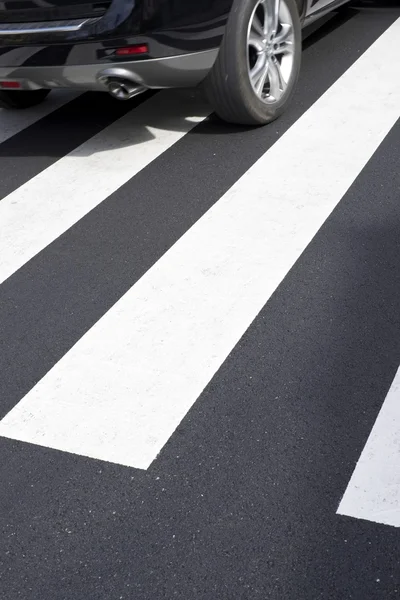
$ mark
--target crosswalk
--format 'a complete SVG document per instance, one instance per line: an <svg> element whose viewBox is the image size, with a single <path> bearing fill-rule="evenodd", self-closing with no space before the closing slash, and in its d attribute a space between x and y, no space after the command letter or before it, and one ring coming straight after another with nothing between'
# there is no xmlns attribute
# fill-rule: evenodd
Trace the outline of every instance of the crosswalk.
<svg viewBox="0 0 400 600"><path fill-rule="evenodd" d="M4 111L0 111L0 143L4 142L45 117L61 107L64 106L78 96L76 93L66 92L61 92L50 97L48 102L44 105L39 105L25 112L21 115L19 112L15 113Z"/></svg>
<svg viewBox="0 0 400 600"><path fill-rule="evenodd" d="M205 106L195 102L191 94L177 96L176 92L165 92L155 96L102 131L4 198L0 205L0 220L1 224L0 251L2 258L0 266L0 283L6 279L129 180L174 144L207 116ZM146 142L140 146L140 152L134 152L135 146L142 142L144 136ZM161 125L159 118L165 110ZM189 115L182 119L182 114Z"/></svg>
<svg viewBox="0 0 400 600"><path fill-rule="evenodd" d="M71 338L58 357L56 348L46 350L58 359L33 373L28 389L9 406L8 394L0 389L1 401L8 407L0 423L1 437L147 471L211 380L397 122L400 115L400 64L392 59L399 54L400 19L395 21L308 107L252 162L227 190L156 257L152 265L134 279L76 339ZM173 157L179 145L194 135L200 124L206 128L210 110L198 92L164 91L157 93L3 197L0 203L0 284L6 285L14 278L29 281L29 266L41 257L50 272L63 251L55 245L123 189L130 203L136 202L135 181L162 158ZM399 423L398 385L394 388L390 407L374 428L373 453L367 446L338 513L375 521L384 508L385 496L373 501L375 510L364 509L358 495L369 476L371 452L378 480L381 464L389 458L379 449L388 423ZM21 117L0 113L0 144L72 100L70 95L59 94L52 102ZM400 459L395 450L397 433L393 431L390 456L395 474L387 484L392 486L391 516L380 521L399 526L400 500ZM181 173L183 196L193 190L186 183L191 173ZM133 264L144 251L139 240L135 252L128 257ZM19 343L29 347L30 341L21 329ZM77 298L76 310L88 310ZM152 240L152 230L141 233ZM62 317L74 321L74 313ZM120 232L114 231L116 243Z"/></svg>
<svg viewBox="0 0 400 600"><path fill-rule="evenodd" d="M366 445L358 462L348 487L338 509L340 514L369 520L393 526L400 527L400 459L399 455L400 415L400 372L398 370Z"/></svg>

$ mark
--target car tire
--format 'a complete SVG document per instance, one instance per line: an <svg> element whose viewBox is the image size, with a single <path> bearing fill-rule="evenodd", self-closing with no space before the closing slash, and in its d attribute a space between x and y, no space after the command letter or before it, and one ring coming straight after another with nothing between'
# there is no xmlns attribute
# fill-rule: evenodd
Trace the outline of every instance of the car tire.
<svg viewBox="0 0 400 600"><path fill-rule="evenodd" d="M44 101L51 90L45 89L40 89L38 90L0 90L0 107L7 109L24 109L32 107Z"/></svg>
<svg viewBox="0 0 400 600"><path fill-rule="evenodd" d="M205 91L209 101L216 114L223 120L235 124L255 126L267 124L281 115L286 109L293 96L300 71L302 48L301 23L298 8L295 0L247 0L234 0L224 36L216 61L205 81ZM268 64L264 69L268 71L264 84L262 81L263 73L258 83L255 78L265 59ZM279 15L271 18L264 6L279 6Z"/></svg>

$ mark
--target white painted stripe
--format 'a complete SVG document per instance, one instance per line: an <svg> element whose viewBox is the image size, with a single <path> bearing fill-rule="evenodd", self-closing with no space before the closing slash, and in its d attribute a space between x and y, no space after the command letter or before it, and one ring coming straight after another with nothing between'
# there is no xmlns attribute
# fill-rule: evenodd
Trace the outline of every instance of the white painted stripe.
<svg viewBox="0 0 400 600"><path fill-rule="evenodd" d="M338 510L339 514L393 526L400 527L400 368L394 380L349 483Z"/></svg>
<svg viewBox="0 0 400 600"><path fill-rule="evenodd" d="M194 94L172 91L163 91L142 104L39 174L0 201L0 284L7 278L120 187L174 144L207 115L208 108Z"/></svg>
<svg viewBox="0 0 400 600"><path fill-rule="evenodd" d="M48 115L77 97L80 93L75 93L68 91L57 91L50 94L48 98L44 103L28 109L19 111L11 111L4 109L0 109L0 143L2 143L14 135L19 133L41 119Z"/></svg>
<svg viewBox="0 0 400 600"><path fill-rule="evenodd" d="M219 202L184 235L57 364L0 423L0 435L138 468L148 468L199 395L380 144L399 116L400 98L400 78L394 76L392 56L396 56L400 31L399 19L350 69L247 173Z"/></svg>

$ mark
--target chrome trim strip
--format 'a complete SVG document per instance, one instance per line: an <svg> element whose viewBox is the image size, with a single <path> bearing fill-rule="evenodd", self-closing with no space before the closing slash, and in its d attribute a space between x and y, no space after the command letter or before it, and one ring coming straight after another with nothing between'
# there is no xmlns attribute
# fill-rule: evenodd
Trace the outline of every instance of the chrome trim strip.
<svg viewBox="0 0 400 600"><path fill-rule="evenodd" d="M57 21L45 23L41 22L40 23L0 24L0 37L2 36L15 35L13 36L21 35L51 33L61 33L74 32L80 30L82 27L90 22L96 21L97 19L86 18L72 21Z"/></svg>

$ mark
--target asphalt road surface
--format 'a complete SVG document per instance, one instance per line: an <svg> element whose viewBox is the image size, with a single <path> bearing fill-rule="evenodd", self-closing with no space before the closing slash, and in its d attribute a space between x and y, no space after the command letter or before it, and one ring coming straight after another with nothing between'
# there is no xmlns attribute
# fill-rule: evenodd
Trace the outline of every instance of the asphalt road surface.
<svg viewBox="0 0 400 600"><path fill-rule="evenodd" d="M121 104L102 94L54 93L46 104L23 113L0 113L0 600L390 600L400 597L400 338L400 7L393 2L366 3L332 16L305 34L302 75L293 105L280 120L263 129L232 128L217 121L199 91L161 91Z"/></svg>

